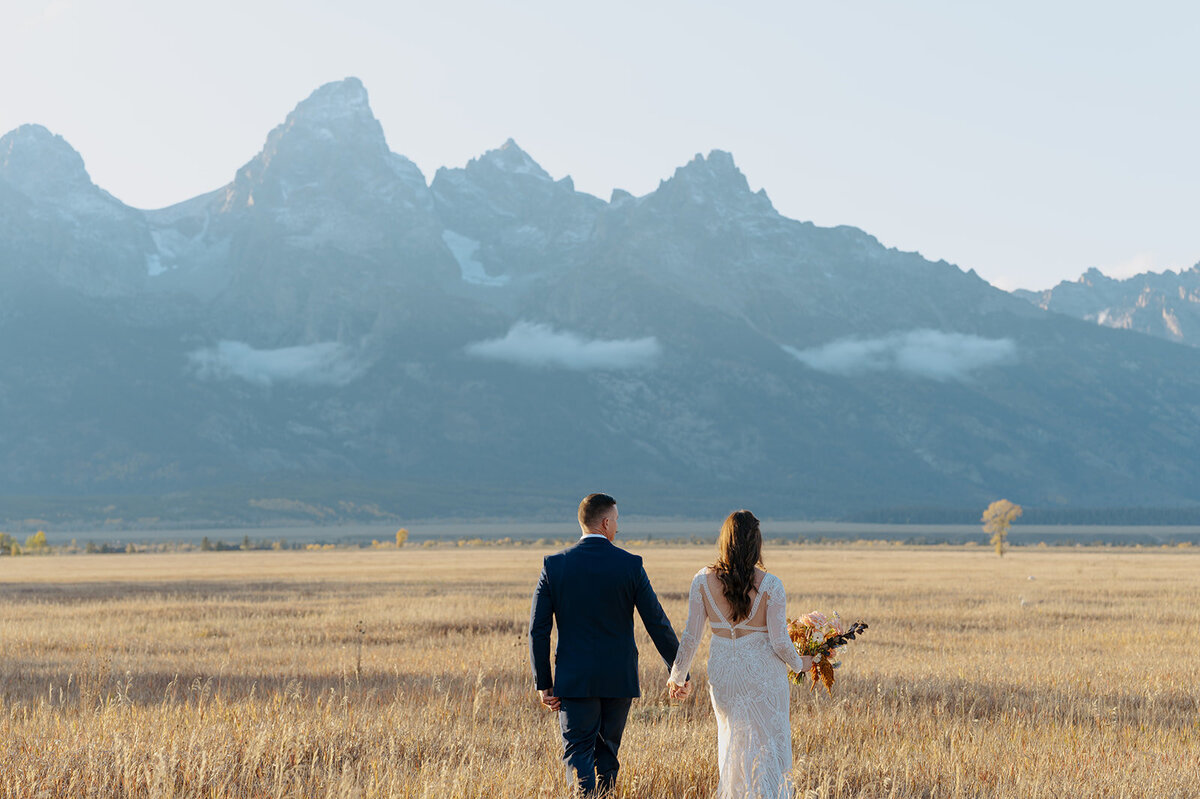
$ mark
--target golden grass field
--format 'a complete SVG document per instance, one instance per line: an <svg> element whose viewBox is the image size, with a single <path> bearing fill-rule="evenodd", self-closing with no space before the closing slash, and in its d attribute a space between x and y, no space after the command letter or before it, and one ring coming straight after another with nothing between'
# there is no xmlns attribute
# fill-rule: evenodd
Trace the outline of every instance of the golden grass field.
<svg viewBox="0 0 1200 799"><path fill-rule="evenodd" d="M556 720L534 701L525 637L530 597L546 548L510 547L24 557L0 559L0 797L487 797L493 799L566 796ZM820 608L867 620L872 629L848 651L832 697L793 687L792 717L799 797L1197 797L1200 790L1200 552L1022 548L1001 559L985 548L768 547L764 558L789 589L789 616ZM716 788L715 727L705 688L706 643L691 670L697 689L686 703L670 703L662 693L666 672L639 624L643 697L635 702L623 744L620 794L625 797L706 797ZM712 547L635 545L677 630L682 630L689 577L712 556Z"/></svg>

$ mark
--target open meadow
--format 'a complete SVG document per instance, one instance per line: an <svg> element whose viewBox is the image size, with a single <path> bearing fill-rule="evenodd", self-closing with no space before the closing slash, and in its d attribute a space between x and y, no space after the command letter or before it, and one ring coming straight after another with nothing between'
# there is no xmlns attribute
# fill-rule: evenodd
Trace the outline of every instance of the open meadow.
<svg viewBox="0 0 1200 799"><path fill-rule="evenodd" d="M537 704L528 665L526 630L530 597L546 547L526 545L359 550L55 556L0 559L0 797L400 797L517 799L566 796L555 718ZM1200 786L1200 552L1184 549L1017 549L1002 559L983 547L767 546L765 560L789 590L789 617L820 608L872 626L846 653L832 697L794 686L791 716L800 797L1196 797ZM715 725L705 688L706 641L691 671L697 691L684 703L671 703L662 691L667 672L638 623L643 697L635 703L622 747L621 797L707 797L716 788ZM683 627L689 578L714 554L711 546L626 544L640 555L677 631Z"/></svg>

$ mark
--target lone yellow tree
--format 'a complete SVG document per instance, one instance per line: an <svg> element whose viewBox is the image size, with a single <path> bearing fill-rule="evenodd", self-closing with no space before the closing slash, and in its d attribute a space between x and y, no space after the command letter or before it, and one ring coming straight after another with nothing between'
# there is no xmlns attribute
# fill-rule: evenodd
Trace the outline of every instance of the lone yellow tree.
<svg viewBox="0 0 1200 799"><path fill-rule="evenodd" d="M405 546L408 536L408 530L405 528L401 528L396 533L395 540L397 548Z"/></svg>
<svg viewBox="0 0 1200 799"><path fill-rule="evenodd" d="M998 555L1003 556L1007 548L1007 540L1009 528L1014 520L1023 514L1022 507L1006 499L1001 499L991 503L983 513L982 517L984 533L991 533L990 542L995 548Z"/></svg>

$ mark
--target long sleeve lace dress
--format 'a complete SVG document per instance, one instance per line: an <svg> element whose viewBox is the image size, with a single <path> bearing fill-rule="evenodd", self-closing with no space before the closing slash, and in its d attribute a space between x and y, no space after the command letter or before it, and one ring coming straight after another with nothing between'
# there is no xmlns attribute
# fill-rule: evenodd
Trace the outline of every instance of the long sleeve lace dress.
<svg viewBox="0 0 1200 799"><path fill-rule="evenodd" d="M720 775L717 799L789 799L792 794L792 753L789 711L790 689L787 670L802 671L804 666L787 635L786 596L782 582L769 572L763 575L747 619L731 625L715 600L710 578L719 592L719 583L707 568L696 574L690 586L688 620L671 673L672 682L683 685L708 621L713 631L707 667L710 696L718 724L718 766ZM765 620L759 606L765 601Z"/></svg>

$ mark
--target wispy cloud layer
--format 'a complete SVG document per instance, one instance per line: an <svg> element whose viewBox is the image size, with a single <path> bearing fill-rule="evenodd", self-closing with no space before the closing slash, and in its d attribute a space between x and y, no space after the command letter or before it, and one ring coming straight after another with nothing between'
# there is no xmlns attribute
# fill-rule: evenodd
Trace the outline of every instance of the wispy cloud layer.
<svg viewBox="0 0 1200 799"><path fill-rule="evenodd" d="M315 385L345 385L359 376L363 368L349 348L336 342L328 342L273 349L256 349L240 341L224 340L215 346L197 350L189 354L189 360L200 379L240 379L254 384L266 386L279 382Z"/></svg>
<svg viewBox="0 0 1200 799"><path fill-rule="evenodd" d="M466 352L475 357L508 362L533 368L561 368L584 371L597 370L620 370L645 368L653 365L661 353L661 348L656 338L612 340L586 339L571 332L559 332L544 324L520 322L512 327L504 337L467 345Z"/></svg>
<svg viewBox="0 0 1200 799"><path fill-rule="evenodd" d="M923 329L896 333L872 339L843 338L818 347L801 350L784 345L786 351L813 369L833 374L850 375L886 371L897 371L939 381L966 380L977 370L1013 363L1017 360L1016 342L1008 338L992 339L966 334Z"/></svg>

